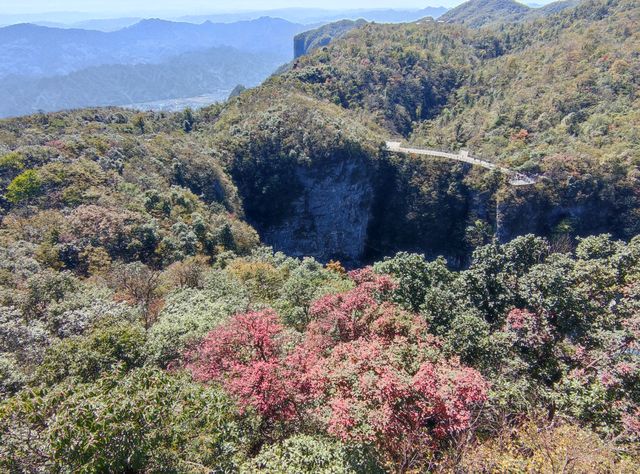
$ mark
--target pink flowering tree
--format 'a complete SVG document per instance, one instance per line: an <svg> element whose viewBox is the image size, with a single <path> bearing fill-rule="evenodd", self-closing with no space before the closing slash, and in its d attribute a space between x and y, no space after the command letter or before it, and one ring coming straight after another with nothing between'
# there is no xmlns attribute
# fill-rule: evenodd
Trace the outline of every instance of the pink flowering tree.
<svg viewBox="0 0 640 474"><path fill-rule="evenodd" d="M298 344L293 344L275 313L270 311L237 315L226 324L211 332L197 349L189 354L189 367L196 378L204 382L218 381L236 398L241 408L251 407L269 422L284 422L297 427L308 426L321 427L329 434L349 443L375 446L381 461L399 473L420 466L439 445L448 438L470 428L474 413L486 399L487 384L478 372L442 355L439 341L429 333L423 318L403 310L388 301L393 287L392 281L365 270L351 275L357 286L346 293L324 297L311 306L312 320Z"/></svg>
<svg viewBox="0 0 640 474"><path fill-rule="evenodd" d="M296 416L295 392L282 361L284 337L283 327L274 311L262 311L237 315L226 324L219 327L208 334L197 349L188 354L189 362L188 366L196 379L205 382L215 381L221 382L228 391L236 397L242 410L252 406L265 420L290 420Z"/></svg>

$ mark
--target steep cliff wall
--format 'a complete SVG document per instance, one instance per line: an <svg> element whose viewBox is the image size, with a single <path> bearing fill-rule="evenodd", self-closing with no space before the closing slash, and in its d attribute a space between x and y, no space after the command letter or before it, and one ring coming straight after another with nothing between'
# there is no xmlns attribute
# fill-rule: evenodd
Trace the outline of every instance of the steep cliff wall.
<svg viewBox="0 0 640 474"><path fill-rule="evenodd" d="M453 266L464 266L471 250L466 240L466 228L479 219L494 229L496 208L493 190L476 190L464 183L471 166L459 164L453 165L441 161L409 159L394 157L343 156L338 150L332 160L315 161L312 165L289 162L287 170L292 171L286 178L282 176L283 169L263 169L258 175L279 175L279 182L285 181L292 193L286 194L281 189L269 199L252 191L244 192L244 202L248 217L259 233L264 243L291 256L312 256L320 261L339 260L348 266L357 266L392 255L401 250L425 253L429 258L444 254ZM253 174L244 181L256 182Z"/></svg>
<svg viewBox="0 0 640 474"><path fill-rule="evenodd" d="M256 207L254 193L245 195L245 207L253 210L249 217L265 243L292 256L313 256L320 261L339 260L348 266L362 265L402 251L419 252L431 259L443 254L453 267L465 267L475 246L487 242L494 236L501 242L507 242L520 235L531 233L553 239L562 235L581 236L612 231L613 220L618 213L597 194L589 196L559 195L551 199L544 186L511 187L499 177L463 164L452 164L436 160L420 160L395 157L340 157L339 152L332 160L320 161L310 166L303 164L290 164L293 172L286 178L276 172L292 191L288 196L279 191L277 200L258 199L264 206Z"/></svg>
<svg viewBox="0 0 640 474"><path fill-rule="evenodd" d="M553 195L543 186L536 186L517 188L506 188L498 200L496 212L496 238L502 243L507 242L520 235L531 233L553 239L563 234L574 236L584 236L605 233L610 233L617 238L628 238L635 230L637 223L625 221L624 199L610 199L604 193L615 194L615 189L592 189L590 193L584 192L574 193L566 192ZM630 233L625 236L625 231Z"/></svg>
<svg viewBox="0 0 640 474"><path fill-rule="evenodd" d="M295 36L294 41L294 58L297 58L319 48L326 46L336 39L341 37L353 29L366 24L366 20L358 20L356 21L348 20L337 21L313 30L301 33Z"/></svg>
<svg viewBox="0 0 640 474"><path fill-rule="evenodd" d="M363 160L352 160L339 159L309 167L299 166L296 170L297 183L301 190L297 198L288 205L289 213L277 225L261 229L260 234L265 243L292 256L301 256L312 255L321 261L337 259L349 265L359 262L363 255L373 200L372 171L370 165Z"/></svg>

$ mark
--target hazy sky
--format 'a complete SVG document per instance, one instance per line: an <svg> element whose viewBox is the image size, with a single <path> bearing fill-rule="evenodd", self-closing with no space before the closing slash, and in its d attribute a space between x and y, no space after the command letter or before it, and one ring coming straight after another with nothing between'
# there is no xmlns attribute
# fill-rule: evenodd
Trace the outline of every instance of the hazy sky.
<svg viewBox="0 0 640 474"><path fill-rule="evenodd" d="M96 13L113 15L117 14L170 11L194 13L201 12L231 11L240 10L263 10L286 7L311 7L348 9L353 8L420 8L428 6L441 6L450 7L460 4L463 0L285 0L0 0L0 14L35 13L69 11ZM548 3L549 0L533 1L537 3Z"/></svg>

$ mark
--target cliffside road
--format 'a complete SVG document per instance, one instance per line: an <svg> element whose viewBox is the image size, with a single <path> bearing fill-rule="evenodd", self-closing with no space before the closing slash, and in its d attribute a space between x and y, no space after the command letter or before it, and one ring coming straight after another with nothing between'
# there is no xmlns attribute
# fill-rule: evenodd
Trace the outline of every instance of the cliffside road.
<svg viewBox="0 0 640 474"><path fill-rule="evenodd" d="M514 186L518 186L531 185L535 183L536 179L517 172L505 167L498 166L493 163L478 159L470 156L468 151L462 149L459 154L449 153L435 150L406 147L402 147L400 142L386 141L386 149L390 152L437 157L463 162L493 170L497 170L507 175L509 183Z"/></svg>

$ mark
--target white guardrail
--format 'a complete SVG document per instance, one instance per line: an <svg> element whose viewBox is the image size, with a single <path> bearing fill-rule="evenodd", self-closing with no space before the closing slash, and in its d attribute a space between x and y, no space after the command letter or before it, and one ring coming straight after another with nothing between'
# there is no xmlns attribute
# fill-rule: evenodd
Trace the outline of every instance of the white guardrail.
<svg viewBox="0 0 640 474"><path fill-rule="evenodd" d="M386 149L391 152L438 157L468 163L472 165L479 166L492 170L498 170L507 175L510 184L516 186L530 185L535 184L536 179L505 167L500 167L493 163L470 156L468 150L462 150L456 154L437 150L407 147L402 147L401 142L393 141L386 141Z"/></svg>

